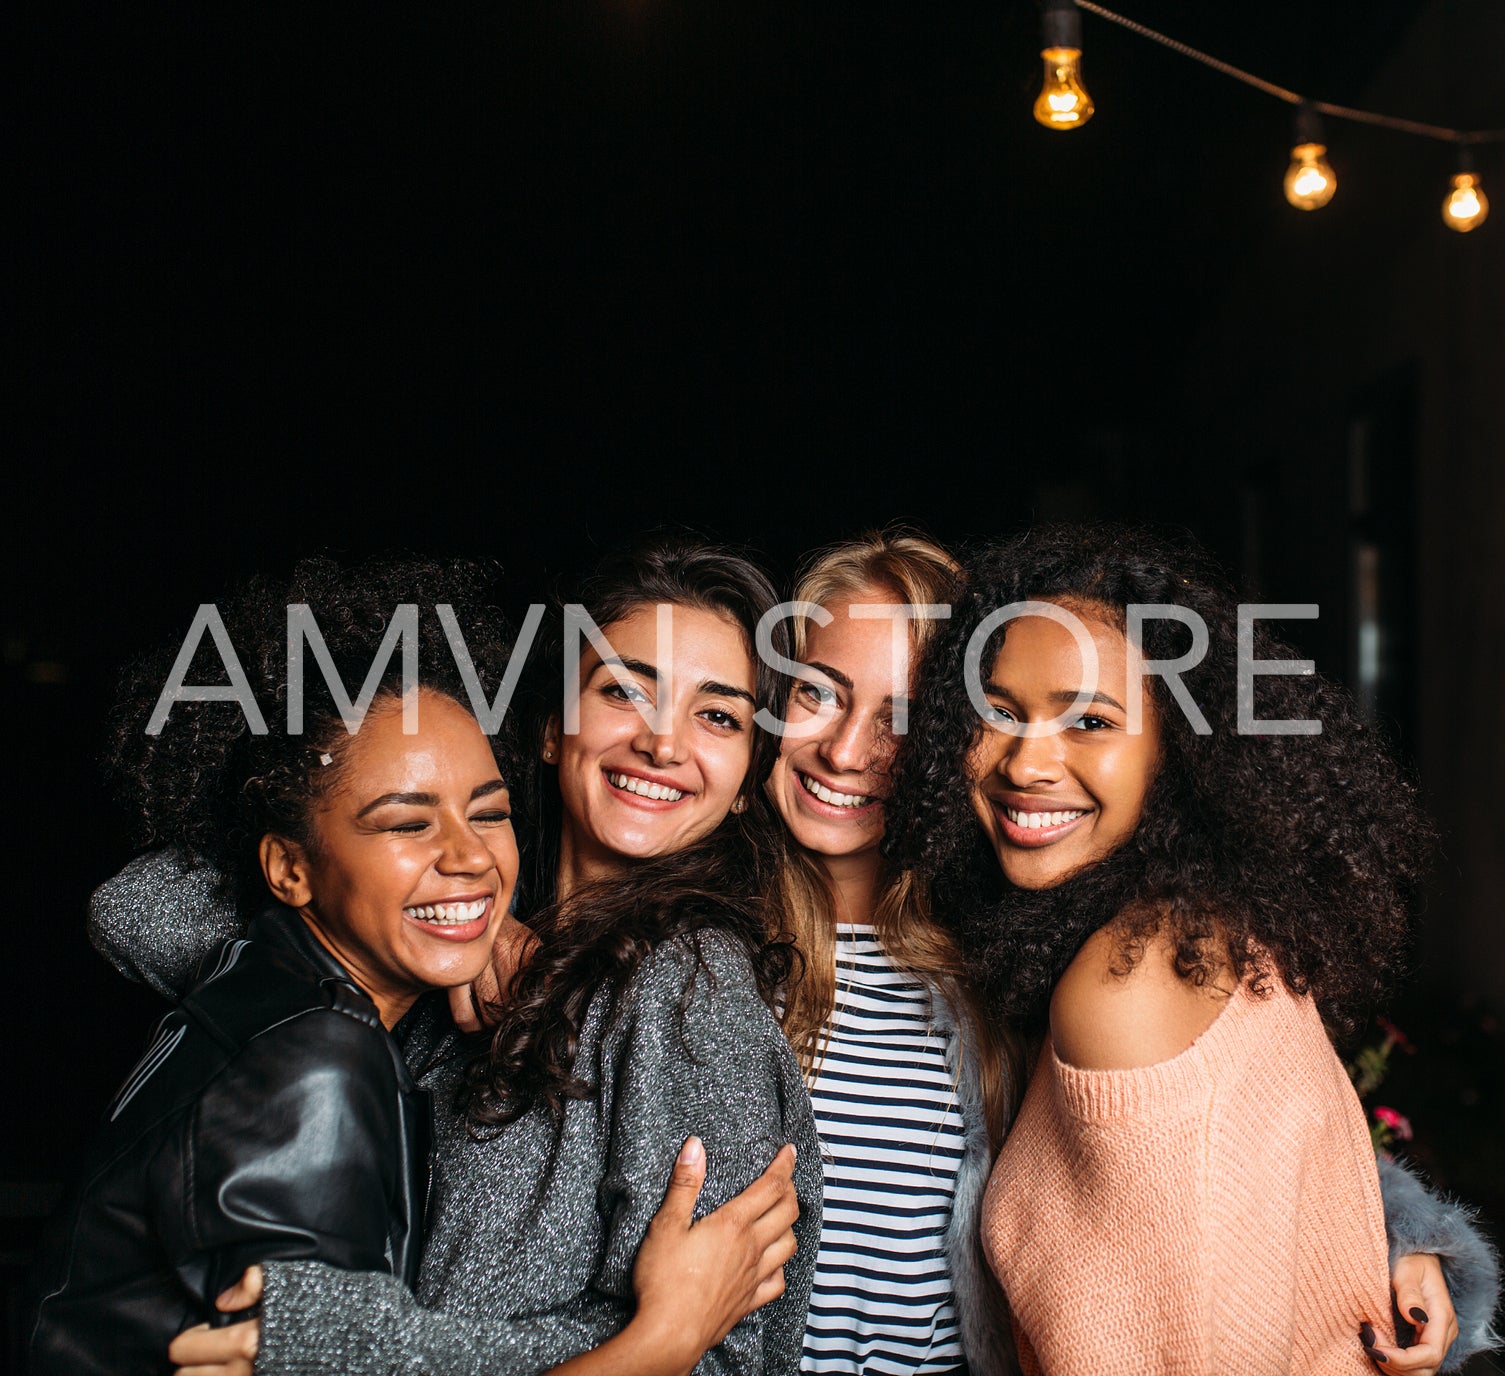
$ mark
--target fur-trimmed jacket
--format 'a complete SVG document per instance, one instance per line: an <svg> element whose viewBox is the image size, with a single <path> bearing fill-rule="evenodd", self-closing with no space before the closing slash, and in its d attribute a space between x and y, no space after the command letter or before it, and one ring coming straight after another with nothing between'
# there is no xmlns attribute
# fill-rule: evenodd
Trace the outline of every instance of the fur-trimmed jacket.
<svg viewBox="0 0 1505 1376"><path fill-rule="evenodd" d="M933 1017L938 1031L947 1034L948 1061L957 1085L958 1103L965 1129L964 1154L956 1176L946 1247L955 1303L970 1376L1014 1376L1018 1372L1004 1295L983 1253L980 1232L980 1208L996 1152L989 1140L980 1074L975 1054L969 1054L970 1038L949 1004L937 994L933 998Z"/></svg>

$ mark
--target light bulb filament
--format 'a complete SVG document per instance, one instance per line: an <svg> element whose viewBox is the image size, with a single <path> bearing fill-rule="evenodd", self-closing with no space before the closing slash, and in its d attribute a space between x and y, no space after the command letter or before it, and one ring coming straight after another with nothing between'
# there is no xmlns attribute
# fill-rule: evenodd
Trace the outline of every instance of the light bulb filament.
<svg viewBox="0 0 1505 1376"><path fill-rule="evenodd" d="M1318 168L1311 166L1301 168L1293 184L1294 189L1298 195L1310 196L1320 192L1326 188L1327 180Z"/></svg>

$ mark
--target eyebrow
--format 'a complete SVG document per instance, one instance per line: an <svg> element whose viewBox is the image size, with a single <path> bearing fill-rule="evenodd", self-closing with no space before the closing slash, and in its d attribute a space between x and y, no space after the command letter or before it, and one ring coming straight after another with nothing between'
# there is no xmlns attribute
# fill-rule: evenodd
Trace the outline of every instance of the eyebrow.
<svg viewBox="0 0 1505 1376"><path fill-rule="evenodd" d="M750 703L755 703L756 699L752 693L745 689L735 686L708 680L700 683L698 691L707 694L726 696L742 699Z"/></svg>
<svg viewBox="0 0 1505 1376"><path fill-rule="evenodd" d="M440 801L438 795L428 792L391 792L375 798L357 813L357 820L384 806L399 805L426 807L438 806ZM468 800L472 802L504 790L507 786L502 779L496 778L476 786L472 791Z"/></svg>
<svg viewBox="0 0 1505 1376"><path fill-rule="evenodd" d="M661 684L661 676L655 665L626 656L613 656L602 659L596 667L619 667L644 678L650 679L657 685ZM704 680L698 686L698 693L726 696L743 699L750 703L756 702L754 694L746 689L712 680Z"/></svg>
<svg viewBox="0 0 1505 1376"><path fill-rule="evenodd" d="M1075 703L1080 696L1078 692L1063 689L1054 691L1046 695L1048 701L1069 705ZM1116 699L1101 691L1095 691L1086 698L1087 703L1097 703L1110 706L1121 712L1127 711ZM989 695L1004 698L1015 699L1016 695L1008 688L990 681L984 685L985 691Z"/></svg>
<svg viewBox="0 0 1505 1376"><path fill-rule="evenodd" d="M849 692L853 690L854 684L850 677L829 665L818 661L810 661L808 667L816 669L834 681Z"/></svg>
<svg viewBox="0 0 1505 1376"><path fill-rule="evenodd" d="M596 667L598 669L604 667L619 667L635 674L653 680L656 684L661 678L656 666L634 658L616 655L602 658Z"/></svg>

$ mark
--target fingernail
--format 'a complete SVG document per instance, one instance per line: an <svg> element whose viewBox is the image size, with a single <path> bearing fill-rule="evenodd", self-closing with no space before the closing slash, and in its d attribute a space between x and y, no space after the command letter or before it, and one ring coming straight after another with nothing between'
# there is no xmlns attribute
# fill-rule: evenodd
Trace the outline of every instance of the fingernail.
<svg viewBox="0 0 1505 1376"><path fill-rule="evenodd" d="M790 1146L791 1152L795 1160L797 1161L798 1153L797 1146L791 1143Z"/></svg>
<svg viewBox="0 0 1505 1376"><path fill-rule="evenodd" d="M1371 1348L1366 1348L1367 1355L1376 1363L1383 1364L1387 1363L1388 1359L1382 1354Z"/></svg>
<svg viewBox="0 0 1505 1376"><path fill-rule="evenodd" d="M1419 1306L1413 1306L1409 1311L1410 1317L1418 1323L1424 1325L1430 1321L1426 1311Z"/></svg>
<svg viewBox="0 0 1505 1376"><path fill-rule="evenodd" d="M699 1164L704 1158L704 1149L701 1140L695 1136L691 1136L685 1142L677 1158L680 1164L692 1165Z"/></svg>
<svg viewBox="0 0 1505 1376"><path fill-rule="evenodd" d="M1366 1321L1361 1323L1360 1332L1361 1343L1368 1349L1374 1346L1376 1339L1375 1329Z"/></svg>

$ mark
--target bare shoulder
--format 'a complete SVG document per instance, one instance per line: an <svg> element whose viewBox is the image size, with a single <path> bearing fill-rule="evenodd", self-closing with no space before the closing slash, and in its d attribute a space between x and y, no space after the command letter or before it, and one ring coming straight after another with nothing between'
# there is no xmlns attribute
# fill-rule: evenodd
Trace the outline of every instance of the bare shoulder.
<svg viewBox="0 0 1505 1376"><path fill-rule="evenodd" d="M1184 1052L1219 1016L1231 989L1231 976L1199 986L1175 973L1173 943L1160 933L1146 941L1142 956L1127 974L1122 974L1117 935L1105 927L1090 937L1055 987L1050 1008L1051 1036L1057 1055L1066 1063L1084 1069L1131 1069L1157 1064Z"/></svg>

